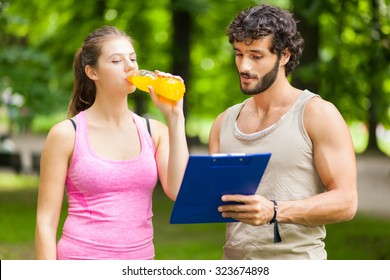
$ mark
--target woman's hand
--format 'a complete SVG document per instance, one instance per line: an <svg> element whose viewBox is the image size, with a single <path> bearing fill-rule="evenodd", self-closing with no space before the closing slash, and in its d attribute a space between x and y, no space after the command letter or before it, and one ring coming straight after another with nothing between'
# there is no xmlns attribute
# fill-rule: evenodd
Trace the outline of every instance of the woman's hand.
<svg viewBox="0 0 390 280"><path fill-rule="evenodd" d="M175 101L164 98L163 96L157 95L153 87L150 86L148 87L150 96L155 106L167 117L173 112L182 112L183 110L183 99L182 97L179 101ZM184 83L183 79L179 76L170 74L171 73L162 72L157 70L156 69L155 74L159 76L169 78L173 78L178 80Z"/></svg>
<svg viewBox="0 0 390 280"><path fill-rule="evenodd" d="M158 130L154 135L158 138L157 145L156 159L159 172L159 178L162 186L165 192L170 199L175 200L177 196L184 174L189 155L186 139L185 130L185 119L183 111L183 98L177 101L169 100L156 94L156 93L152 86L148 87L150 95L155 106L164 114L167 121L167 128ZM156 71L155 73L160 76L170 78L174 78L183 81L181 77L167 73Z"/></svg>

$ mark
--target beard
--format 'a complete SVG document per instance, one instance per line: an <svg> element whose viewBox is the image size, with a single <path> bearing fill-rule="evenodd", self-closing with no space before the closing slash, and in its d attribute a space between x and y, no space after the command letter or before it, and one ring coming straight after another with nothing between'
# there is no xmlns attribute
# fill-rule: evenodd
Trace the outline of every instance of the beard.
<svg viewBox="0 0 390 280"><path fill-rule="evenodd" d="M255 95L261 93L265 91L272 86L275 81L276 80L279 68L279 63L280 59L278 59L275 64L273 68L252 88L247 87L246 89L240 82L240 87L242 92L247 95ZM241 75L249 78L256 78L256 76L253 76L248 73L239 73L241 77Z"/></svg>

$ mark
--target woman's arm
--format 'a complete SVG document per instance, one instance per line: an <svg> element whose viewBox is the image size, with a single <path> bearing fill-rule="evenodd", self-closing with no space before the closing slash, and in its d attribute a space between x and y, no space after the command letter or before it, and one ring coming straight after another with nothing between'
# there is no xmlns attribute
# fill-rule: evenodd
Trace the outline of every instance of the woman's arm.
<svg viewBox="0 0 390 280"><path fill-rule="evenodd" d="M225 112L224 112L219 115L218 116L214 122L210 130L209 139L209 152L210 154L219 153L220 151L220 141L219 137L221 128L222 122L224 118Z"/></svg>
<svg viewBox="0 0 390 280"><path fill-rule="evenodd" d="M170 199L175 200L177 196L183 178L189 155L187 145L184 129L184 116L176 115L178 116L171 116L167 119L168 127L159 122L152 120L151 124L152 128L152 136L156 135L158 139L157 142L156 160L159 174L160 182L165 192ZM158 130L158 133L153 133Z"/></svg>
<svg viewBox="0 0 390 280"><path fill-rule="evenodd" d="M40 180L38 196L35 241L35 253L37 259L56 259L56 241L57 229L63 201L65 181L68 167L73 150L75 134L74 129L70 122L66 120L54 126L48 134L42 152L40 166Z"/></svg>
<svg viewBox="0 0 390 280"><path fill-rule="evenodd" d="M167 122L167 127L158 121L151 121L152 135L156 145L156 159L160 181L165 192L170 199L175 200L179 191L189 157L189 153L186 139L185 128L185 119L183 111L183 99L176 102L168 100L156 95L152 87L149 88L151 98L155 106L165 115ZM158 75L171 75L159 72L161 73ZM179 77L175 76L176 78L180 79Z"/></svg>

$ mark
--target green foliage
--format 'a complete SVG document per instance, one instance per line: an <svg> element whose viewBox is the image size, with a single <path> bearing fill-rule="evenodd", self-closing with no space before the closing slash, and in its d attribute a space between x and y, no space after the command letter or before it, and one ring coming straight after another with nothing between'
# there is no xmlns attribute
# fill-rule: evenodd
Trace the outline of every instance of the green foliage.
<svg viewBox="0 0 390 280"><path fill-rule="evenodd" d="M258 4L264 1L225 1L222 13L220 2L207 0L199 1L190 0L164 1L96 1L92 0L78 1L67 0L54 3L48 0L27 2L22 0L15 2L8 2L0 18L5 22L4 34L7 38L5 46L16 44L23 52L31 52L42 56L42 61L38 61L39 67L24 65L18 61L20 71L25 75L31 75L31 79L27 79L20 83L20 74L7 68L0 75L9 77L12 82L12 87L19 83L24 88L18 92L31 97L26 99L26 104L38 114L47 114L53 111L66 109L72 86L72 67L73 56L87 34L98 27L107 24L113 25L127 32L134 37L140 68L169 71L172 60L169 50L176 45L171 41L173 29L171 21L173 9L189 11L193 17L193 50L191 56L194 60L191 64L192 80L197 82L192 86L188 80L188 94L189 110L191 114L213 117L226 106L241 99L237 82L234 82L235 90L230 94L220 94L232 88L233 81L238 81L234 69L231 47L227 42L224 29L240 9ZM13 55L4 51L3 56L7 58ZM36 107L32 104L34 99L39 101ZM276 1L282 5L289 1ZM28 3L29 9L24 9ZM204 38L211 39L206 42ZM146 103L148 98L143 98Z"/></svg>
<svg viewBox="0 0 390 280"><path fill-rule="evenodd" d="M222 6L219 0L151 0L147 1L89 0L82 1L68 0L54 2L49 0L0 1L0 92L9 87L25 97L25 105L30 111L31 117L66 110L72 90L73 77L72 64L74 55L88 33L101 26L109 24L128 32L134 39L140 68L154 70L171 71L176 42L172 40L175 29L172 20L174 11L185 11L191 15L189 76L186 81L187 89L186 97L187 119L213 119L227 107L246 98L240 92L232 48L228 42L225 33L226 27L239 11L247 7L270 2L260 0L224 1ZM390 127L390 41L390 5L389 1L367 0L348 0L344 1L330 0L274 0L272 4L300 11L308 24L319 24L319 59L299 68L295 74L308 86L313 79L320 84L319 93L326 99L334 103L348 121L358 120L366 123L372 112L367 111L374 106L378 121L386 127ZM142 104L141 112L149 108L154 115L151 103L147 96L138 94L130 97L130 103L136 110ZM379 7L373 7L371 3L377 3ZM197 132L203 129L195 128Z"/></svg>
<svg viewBox="0 0 390 280"><path fill-rule="evenodd" d="M367 128L363 123L359 122L354 122L349 125L349 126L355 150L356 153L360 153L364 152L367 146L368 142L368 132Z"/></svg>
<svg viewBox="0 0 390 280"><path fill-rule="evenodd" d="M375 8L370 6L373 1L361 0L354 1L325 1L318 11L320 30L320 59L317 72L308 78L315 79L315 75L321 79L321 95L335 104L347 120L357 120L366 121L369 117L367 110L374 105L377 112L378 121L385 124L389 124L390 118L386 112L390 105L390 91L384 85L388 83L390 68L389 62L390 58L389 41L388 43L390 23L389 4L383 3L378 9L382 16L377 24L373 15Z"/></svg>
<svg viewBox="0 0 390 280"><path fill-rule="evenodd" d="M213 119L220 113L228 107L247 98L247 97L240 93L239 80L234 62L234 54L233 49L228 40L225 32L227 27L240 10L266 2L267 1L225 1L222 7L219 1L208 1L208 8L201 13L193 14L194 21L192 32L192 37L197 39L192 41L191 54L191 69L190 89L187 94L189 116L194 116ZM287 6L288 1L274 1L281 6Z"/></svg>
<svg viewBox="0 0 390 280"><path fill-rule="evenodd" d="M50 58L44 53L33 48L26 48L18 46L10 46L7 49L0 53L0 62L3 66L0 70L0 77L3 77L3 85L12 88L13 93L19 93L23 95L25 104L30 109L30 114L51 112L57 108L58 108L62 99L55 90L51 88L51 75L52 75Z"/></svg>
<svg viewBox="0 0 390 280"><path fill-rule="evenodd" d="M43 134L47 134L52 126L59 122L63 120L67 117L67 112L64 112L66 111L55 114L42 116L42 115L35 117L31 125L32 126L32 130L34 133Z"/></svg>

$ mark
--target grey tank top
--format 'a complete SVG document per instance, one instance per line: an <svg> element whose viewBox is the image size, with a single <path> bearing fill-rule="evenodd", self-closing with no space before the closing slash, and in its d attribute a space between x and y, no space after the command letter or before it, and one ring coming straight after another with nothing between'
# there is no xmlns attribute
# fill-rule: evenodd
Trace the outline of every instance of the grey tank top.
<svg viewBox="0 0 390 280"><path fill-rule="evenodd" d="M316 171L313 158L313 148L312 143L304 128L303 117L305 106L310 99L319 96L305 90L299 96L287 113L270 128L251 134L244 134L238 129L236 120L246 101L235 105L227 109L220 133L220 153L271 153L271 158L258 188L257 193L267 198L279 201L286 200L301 200L326 191ZM308 226L293 224L279 223L279 229L282 242L278 243L273 242L274 238L273 225L252 226L238 222L227 224L226 233L226 243L224 247L224 259L327 259L324 241L326 234L325 226Z"/></svg>

